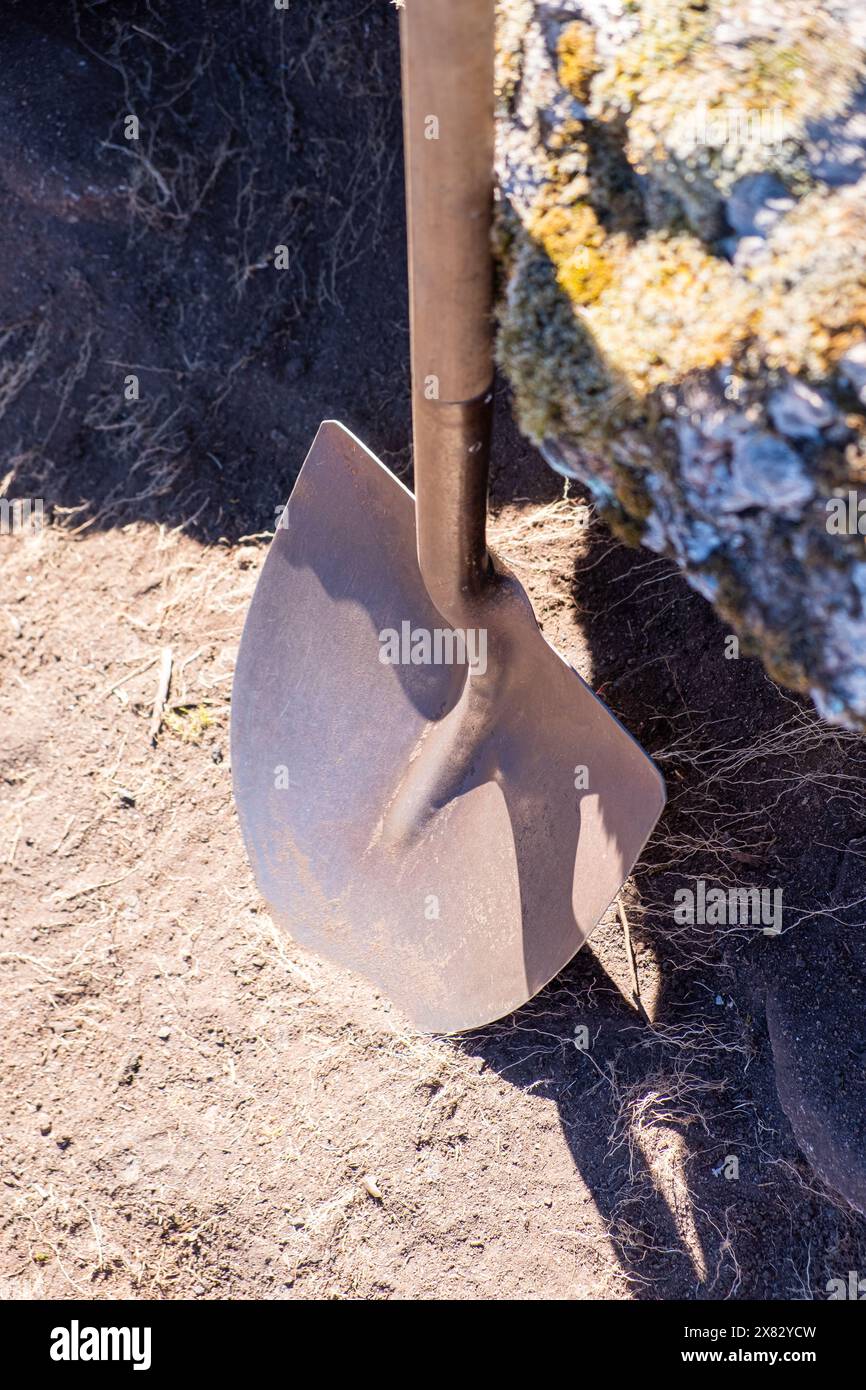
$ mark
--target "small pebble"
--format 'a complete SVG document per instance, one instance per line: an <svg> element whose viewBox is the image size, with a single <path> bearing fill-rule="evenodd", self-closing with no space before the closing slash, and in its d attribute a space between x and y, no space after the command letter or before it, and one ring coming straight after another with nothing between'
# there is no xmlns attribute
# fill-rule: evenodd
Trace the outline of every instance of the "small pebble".
<svg viewBox="0 0 866 1390"><path fill-rule="evenodd" d="M782 434L792 438L817 440L820 436L820 431L832 424L837 414L832 403L826 396L798 379L792 379L785 387L773 393L768 402L768 412L775 428Z"/></svg>
<svg viewBox="0 0 866 1390"><path fill-rule="evenodd" d="M168 1040L171 1035L170 1028L164 1026L159 1029L158 1036L161 1040Z"/></svg>
<svg viewBox="0 0 866 1390"><path fill-rule="evenodd" d="M860 401L866 405L866 341L855 344L842 358L839 364L839 369L842 375L855 392L859 395Z"/></svg>

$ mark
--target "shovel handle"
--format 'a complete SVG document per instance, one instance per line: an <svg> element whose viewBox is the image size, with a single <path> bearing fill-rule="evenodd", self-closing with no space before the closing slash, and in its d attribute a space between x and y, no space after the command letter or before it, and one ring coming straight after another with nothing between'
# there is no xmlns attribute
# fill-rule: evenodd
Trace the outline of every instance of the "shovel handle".
<svg viewBox="0 0 866 1390"><path fill-rule="evenodd" d="M402 77L408 237L416 521L420 568L431 598L440 612L457 626L491 577L485 534L492 398L492 257L490 240L493 186L494 98L494 0L406 0L401 12Z"/></svg>

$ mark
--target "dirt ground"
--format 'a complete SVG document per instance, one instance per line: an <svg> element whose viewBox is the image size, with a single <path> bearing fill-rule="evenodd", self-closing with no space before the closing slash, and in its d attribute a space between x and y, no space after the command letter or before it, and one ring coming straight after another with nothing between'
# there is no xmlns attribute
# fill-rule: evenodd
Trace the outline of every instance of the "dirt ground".
<svg viewBox="0 0 866 1390"><path fill-rule="evenodd" d="M866 1221L815 1176L795 1106L805 1094L825 1171L839 1158L853 1186L865 1152L862 916L866 755L862 741L826 727L747 658L725 660L725 628L667 562L622 548L517 436L500 399L494 482L494 543L525 580L545 632L659 761L670 805L623 898L634 950L639 1006L621 917L613 909L572 965L517 1016L457 1042L418 1036L374 989L305 953L273 927L251 880L232 806L228 735L232 674L243 618L275 519L321 418L337 416L410 481L396 28L389 5L336 0L279 22L250 4L190 6L181 22L152 3L71 6L67 17L34 20L24 5L4 5L0 243L0 480L8 497L44 497L47 523L40 534L0 536L0 1007L4 1040L0 1105L0 1290L5 1298L823 1298L828 1279L866 1268ZM696 879L784 888L784 935L676 924L673 892ZM155 747L148 728L164 648L172 648L171 700ZM123 113L137 109L147 145L130 155L121 135ZM278 242L291 246L291 268L281 273L266 259ZM140 376L141 400L123 400L128 373Z"/></svg>

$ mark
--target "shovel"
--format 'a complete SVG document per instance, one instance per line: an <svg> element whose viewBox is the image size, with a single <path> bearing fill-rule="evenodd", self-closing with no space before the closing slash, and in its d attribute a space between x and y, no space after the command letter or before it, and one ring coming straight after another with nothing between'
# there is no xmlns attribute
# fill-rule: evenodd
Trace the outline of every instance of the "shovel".
<svg viewBox="0 0 866 1390"><path fill-rule="evenodd" d="M401 20L410 282L415 497L341 423L322 423L275 533L247 617L238 658L232 706L232 760L235 796L247 851L272 915L298 942L369 978L424 1030L448 1033L470 1030L516 1010L553 978L580 948L626 880L664 805L664 784L651 760L542 635L520 582L486 546L486 505L492 402L490 229L493 157L493 0L407 0Z"/></svg>

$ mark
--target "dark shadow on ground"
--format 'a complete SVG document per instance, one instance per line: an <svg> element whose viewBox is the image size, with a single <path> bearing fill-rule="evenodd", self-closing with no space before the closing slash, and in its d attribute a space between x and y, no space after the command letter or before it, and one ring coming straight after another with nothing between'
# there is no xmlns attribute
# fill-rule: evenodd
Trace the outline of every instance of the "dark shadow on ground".
<svg viewBox="0 0 866 1390"><path fill-rule="evenodd" d="M0 49L3 62L0 273L2 460L15 471L9 495L43 497L48 511L76 507L75 525L119 525L134 518L162 521L208 543L271 530L322 418L339 418L399 474L409 464L408 345L396 14L377 0L275 9L249 3L148 4L93 5L80 3L43 11L8 3ZM130 113L138 119L138 140L124 138Z"/></svg>
<svg viewBox="0 0 866 1390"><path fill-rule="evenodd" d="M864 1034L854 997L862 999L863 806L854 785L866 773L866 749L820 724L806 703L775 687L757 659L727 657L729 630L670 562L622 546L600 525L575 565L573 596L591 665L588 681L660 765L668 784L669 804L635 874L626 905L640 978L649 984L646 1019L631 1006L622 926L613 912L565 972L517 1015L466 1044L512 1083L554 1100L578 1170L592 1193L635 1297L776 1299L823 1296L840 1256L862 1262L866 1227L825 1201L779 1105L766 1013L768 996L786 1020L797 1083L814 1101L840 1168L850 1153L849 1182L862 1148L859 1064ZM709 885L781 888L785 910L783 935L674 921L675 892L701 878ZM539 462L517 445L505 469L511 494L530 495ZM588 1053L575 1044L581 1026L591 1038ZM515 488L517 458L524 475Z"/></svg>

